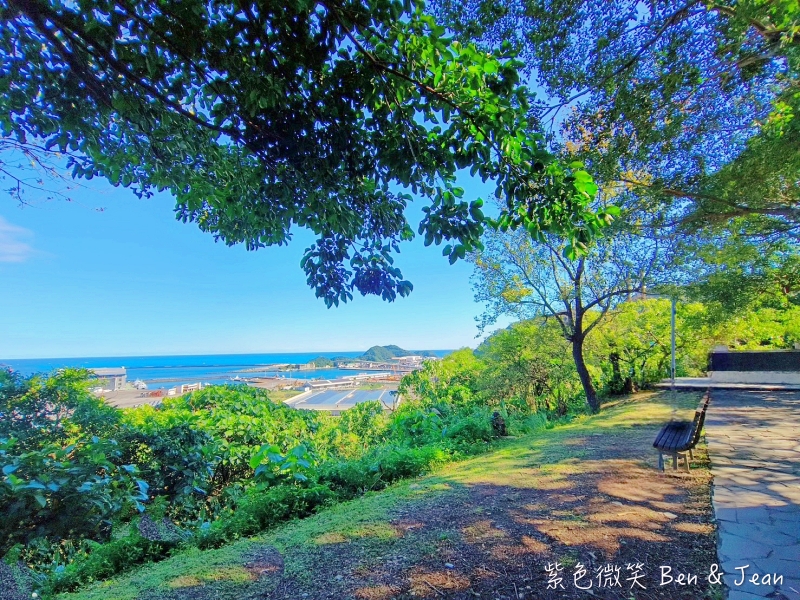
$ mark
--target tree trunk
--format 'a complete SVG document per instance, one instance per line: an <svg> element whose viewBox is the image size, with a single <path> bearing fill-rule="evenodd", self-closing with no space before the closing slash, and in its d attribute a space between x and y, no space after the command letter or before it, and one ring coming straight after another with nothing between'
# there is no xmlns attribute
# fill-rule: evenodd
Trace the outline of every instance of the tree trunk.
<svg viewBox="0 0 800 600"><path fill-rule="evenodd" d="M600 408L599 400L583 357L583 339L576 336L572 341L572 351L574 362L586 396L587 403L593 412L598 412Z"/></svg>

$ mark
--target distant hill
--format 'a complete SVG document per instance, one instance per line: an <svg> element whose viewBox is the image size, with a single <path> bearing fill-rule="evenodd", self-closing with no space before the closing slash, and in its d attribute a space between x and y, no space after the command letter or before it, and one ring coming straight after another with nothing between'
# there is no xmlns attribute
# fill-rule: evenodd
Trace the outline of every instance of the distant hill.
<svg viewBox="0 0 800 600"><path fill-rule="evenodd" d="M309 364L313 363L317 368L332 367L334 366L334 361L324 356L320 356L309 362Z"/></svg>
<svg viewBox="0 0 800 600"><path fill-rule="evenodd" d="M376 362L387 362L394 357L413 355L428 356L434 356L433 353L425 351L411 351L403 349L395 345L389 345L387 346L373 346L358 358L360 360Z"/></svg>

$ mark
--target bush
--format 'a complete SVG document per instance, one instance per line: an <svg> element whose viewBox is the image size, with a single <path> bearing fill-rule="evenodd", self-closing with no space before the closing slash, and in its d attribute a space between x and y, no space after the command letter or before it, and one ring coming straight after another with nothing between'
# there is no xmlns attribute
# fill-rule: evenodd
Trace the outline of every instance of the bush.
<svg viewBox="0 0 800 600"><path fill-rule="evenodd" d="M411 445L418 446L440 442L443 438L444 423L439 410L435 408L424 408L416 402L404 402L392 416L390 438Z"/></svg>
<svg viewBox="0 0 800 600"><path fill-rule="evenodd" d="M445 429L445 437L463 445L471 445L477 443L491 441L497 437L491 425L492 410L487 407L479 407L467 412L457 413L450 418Z"/></svg>
<svg viewBox="0 0 800 600"><path fill-rule="evenodd" d="M427 472L436 465L446 463L451 457L443 448L434 446L412 447L382 446L356 461L338 461L325 464L320 469L319 482L328 486L342 499L351 499L368 491L382 489L391 483L404 478L416 477Z"/></svg>
<svg viewBox="0 0 800 600"><path fill-rule="evenodd" d="M400 447L380 448L372 456L382 480L387 485L400 479L416 477L425 473L438 464L442 464L448 461L449 457L444 449L434 446L427 446L416 448L404 448Z"/></svg>
<svg viewBox="0 0 800 600"><path fill-rule="evenodd" d="M388 427L388 419L384 413L384 407L380 401L370 401L361 403L342 412L337 423L337 427L342 433L351 435L358 439L363 448L368 448L385 441Z"/></svg>
<svg viewBox="0 0 800 600"><path fill-rule="evenodd" d="M64 568L56 569L45 592L54 593L71 591L89 583L105 579L143 563L157 561L167 557L179 544L173 541L151 540L142 536L136 527L131 527L128 536L112 540L104 544L92 544L86 553L81 554L71 563Z"/></svg>
<svg viewBox="0 0 800 600"><path fill-rule="evenodd" d="M359 460L339 461L331 461L322 465L319 471L319 482L329 487L340 499L351 499L368 491L376 489L381 479L380 473L370 465L363 458Z"/></svg>
<svg viewBox="0 0 800 600"><path fill-rule="evenodd" d="M262 491L252 488L241 498L237 506L227 518L218 520L199 531L196 541L199 548L216 547L237 539L255 534L286 520L307 516L318 509L335 501L335 495L331 489L323 485L316 485L306 488L289 485L282 485Z"/></svg>
<svg viewBox="0 0 800 600"><path fill-rule="evenodd" d="M523 435L537 432L546 429L548 424L547 416L543 413L534 413L536 414L522 416L518 415L510 415L507 421L507 426L509 435Z"/></svg>

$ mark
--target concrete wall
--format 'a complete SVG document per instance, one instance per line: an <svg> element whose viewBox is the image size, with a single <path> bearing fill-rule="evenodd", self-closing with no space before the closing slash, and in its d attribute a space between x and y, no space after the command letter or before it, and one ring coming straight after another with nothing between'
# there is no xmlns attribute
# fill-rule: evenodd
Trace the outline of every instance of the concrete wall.
<svg viewBox="0 0 800 600"><path fill-rule="evenodd" d="M711 382L728 383L759 384L800 384L800 372L776 371L715 371L707 373Z"/></svg>

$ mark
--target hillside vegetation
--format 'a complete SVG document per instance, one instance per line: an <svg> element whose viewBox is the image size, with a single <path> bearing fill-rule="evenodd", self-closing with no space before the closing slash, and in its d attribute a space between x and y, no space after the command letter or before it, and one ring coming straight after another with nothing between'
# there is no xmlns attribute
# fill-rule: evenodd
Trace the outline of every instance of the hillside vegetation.
<svg viewBox="0 0 800 600"><path fill-rule="evenodd" d="M593 416L509 440L492 453L437 469L434 475L397 484L271 531L215 550L187 549L159 564L143 567L122 577L91 586L81 593L60 595L58 600L199 600L247 598L338 600L346 599L475 598L586 598L586 593L571 587L573 570L581 563L592 575L606 564L618 564L627 578L626 564L643 563L641 585L647 588L641 597L698 599L718 593L706 581L696 586L658 586L658 564L668 564L684 572L713 562L715 548L709 501L709 476L704 450L697 454L691 475L680 473L666 480L656 469L650 444L659 426L674 413L689 414L699 398L697 394L680 394L676 399L664 394L636 396ZM546 565L557 561L564 567L565 590L548 590Z"/></svg>

